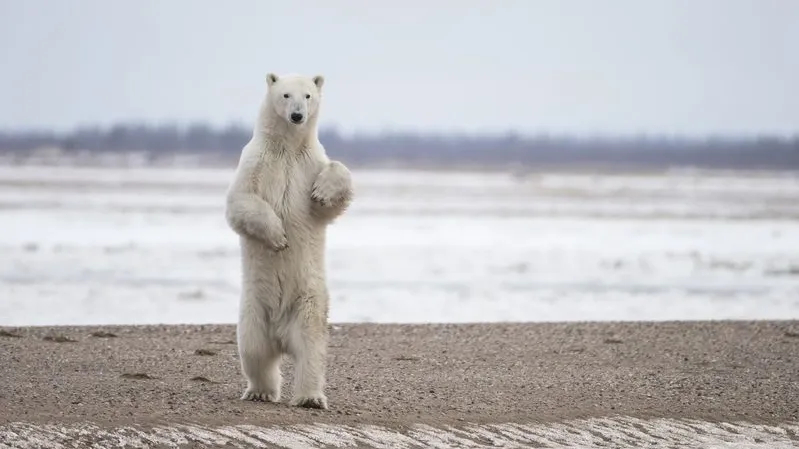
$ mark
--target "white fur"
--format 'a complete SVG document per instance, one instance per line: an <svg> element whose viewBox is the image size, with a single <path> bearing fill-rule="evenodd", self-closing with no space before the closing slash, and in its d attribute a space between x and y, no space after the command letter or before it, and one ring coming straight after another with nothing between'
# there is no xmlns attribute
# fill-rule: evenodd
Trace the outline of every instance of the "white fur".
<svg viewBox="0 0 799 449"><path fill-rule="evenodd" d="M241 399L278 402L281 395L281 380L280 364L283 354L293 355L295 366L293 405L327 409L327 399L324 393L328 328L328 294L325 269L325 228L349 206L352 196L350 171L340 162L330 161L318 139L317 123L323 77L310 78L296 75L279 76L270 73L267 77L268 90L259 112L252 138L243 149L234 179L228 191L226 213L227 223L240 237L243 278L237 334L242 370L248 385ZM304 119L298 125L291 121L291 113L301 113Z"/></svg>

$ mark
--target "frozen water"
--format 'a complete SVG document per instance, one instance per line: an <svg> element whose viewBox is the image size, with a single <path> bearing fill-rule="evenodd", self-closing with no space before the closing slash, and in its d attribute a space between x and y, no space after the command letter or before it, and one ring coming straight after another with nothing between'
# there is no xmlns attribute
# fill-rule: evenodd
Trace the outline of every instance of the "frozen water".
<svg viewBox="0 0 799 449"><path fill-rule="evenodd" d="M351 210L328 230L328 266L332 298L331 319L338 322L413 322L748 319L799 318L799 174L681 171L658 173L491 173L355 170L356 200ZM224 196L232 169L0 167L0 325L115 324L236 322L239 282L238 238L226 227L223 214Z"/></svg>

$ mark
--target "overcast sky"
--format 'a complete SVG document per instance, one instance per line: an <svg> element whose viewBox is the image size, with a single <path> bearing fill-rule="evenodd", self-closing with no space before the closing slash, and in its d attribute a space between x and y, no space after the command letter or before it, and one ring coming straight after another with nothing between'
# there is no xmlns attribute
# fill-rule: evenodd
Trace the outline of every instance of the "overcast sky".
<svg viewBox="0 0 799 449"><path fill-rule="evenodd" d="M203 120L215 125L252 122L264 90L266 72L322 74L327 78L321 123L344 131L419 130L478 132L633 133L799 133L799 0L495 0L320 0L316 1L218 0L0 0L0 129L25 128L71 129L77 125L139 120L149 122Z"/></svg>

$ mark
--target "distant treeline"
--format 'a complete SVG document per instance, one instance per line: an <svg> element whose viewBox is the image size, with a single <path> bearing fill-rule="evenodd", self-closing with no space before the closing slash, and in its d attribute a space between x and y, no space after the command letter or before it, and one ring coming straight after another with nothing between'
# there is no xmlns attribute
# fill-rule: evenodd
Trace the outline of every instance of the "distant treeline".
<svg viewBox="0 0 799 449"><path fill-rule="evenodd" d="M690 166L702 168L756 169L799 169L799 135L790 138L772 137L694 139L659 137L583 138L544 136L523 137L515 134L476 137L452 135L442 136L403 133L346 137L333 130L320 131L320 138L330 155L351 164L364 166L388 164L431 167L478 166L485 167L515 165L530 166L566 166L595 165L655 168L674 166ZM66 152L146 152L156 157L168 154L187 154L212 155L223 160L236 160L242 147L251 137L251 127L231 126L217 129L204 124L186 126L121 124L107 128L84 128L65 133L32 131L20 132L0 132L0 152L21 154L45 148L57 148Z"/></svg>

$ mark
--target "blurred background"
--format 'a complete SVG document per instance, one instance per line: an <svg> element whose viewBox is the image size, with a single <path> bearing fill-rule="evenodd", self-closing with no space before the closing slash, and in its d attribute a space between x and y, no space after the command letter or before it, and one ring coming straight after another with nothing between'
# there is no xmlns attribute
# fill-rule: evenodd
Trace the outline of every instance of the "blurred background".
<svg viewBox="0 0 799 449"><path fill-rule="evenodd" d="M353 171L357 198L349 212L328 230L328 263L333 322L441 322L799 318L799 1L783 0L429 1L206 1L0 0L0 325L187 323L232 323L236 320L240 280L238 239L224 221L224 196L242 147L249 138L268 72L326 76L320 136L331 158L343 160Z"/></svg>

